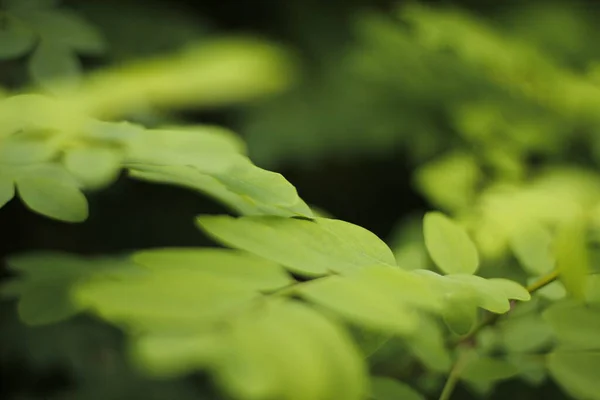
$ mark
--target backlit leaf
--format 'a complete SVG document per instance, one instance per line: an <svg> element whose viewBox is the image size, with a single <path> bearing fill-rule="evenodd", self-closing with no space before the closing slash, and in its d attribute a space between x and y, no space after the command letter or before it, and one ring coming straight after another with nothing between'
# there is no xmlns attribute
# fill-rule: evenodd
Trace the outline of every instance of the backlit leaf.
<svg viewBox="0 0 600 400"><path fill-rule="evenodd" d="M86 198L74 182L66 177L62 171L58 168L49 165L30 169L25 173L16 179L16 185L20 196L25 205L32 210L48 217L67 222L80 222L86 219L88 215L88 206Z"/></svg>
<svg viewBox="0 0 600 400"><path fill-rule="evenodd" d="M313 221L291 218L267 217L245 217L235 218L227 216L201 216L198 221L201 228L210 235L223 243L258 255L277 262L295 272L310 276L321 276L333 272L341 273L351 271L365 266L381 264L393 265L395 260L391 250L376 236L367 230L344 221L318 218Z"/></svg>
<svg viewBox="0 0 600 400"><path fill-rule="evenodd" d="M130 170L130 175L135 178L155 182L180 185L194 189L214 197L243 215L260 215L303 216L310 217L313 213L303 200L299 197L295 188L279 174L260 169L241 156L227 156L228 168L220 175L205 173L195 168L187 166L163 166L137 165ZM222 159L216 167L224 166ZM226 179L221 178L226 175Z"/></svg>
<svg viewBox="0 0 600 400"><path fill-rule="evenodd" d="M595 400L600 399L600 381L598 378L598 372L600 369L600 351L571 351L558 349L547 356L547 366L552 376L560 385L568 393L576 398Z"/></svg>
<svg viewBox="0 0 600 400"><path fill-rule="evenodd" d="M437 266L445 273L459 273L472 274L476 272L479 264L479 257L475 246L464 229L441 213L437 212L428 212L424 218L424 232L425 244L430 255Z"/></svg>
<svg viewBox="0 0 600 400"><path fill-rule="evenodd" d="M522 266L530 273L536 275L542 275L551 271L554 267L554 260L551 247L552 239L550 233L538 224L526 224L525 226L515 231L511 238L510 244L513 251Z"/></svg>
<svg viewBox="0 0 600 400"><path fill-rule="evenodd" d="M369 399L372 400L396 400L400 399L407 400L424 400L424 397L405 383L386 377L379 377L375 376L371 378L371 391Z"/></svg>
<svg viewBox="0 0 600 400"><path fill-rule="evenodd" d="M531 299L531 296L527 289L519 284L513 281L508 279L498 278L493 278L486 280L494 286L502 290L505 294L508 299L518 300L523 301L527 301Z"/></svg>
<svg viewBox="0 0 600 400"><path fill-rule="evenodd" d="M132 257L136 262L153 270L159 271L175 269L183 271L188 270L192 272L197 270L243 283L258 290L276 290L294 282L278 264L241 252L224 250L184 248L165 248L138 252Z"/></svg>
<svg viewBox="0 0 600 400"><path fill-rule="evenodd" d="M121 168L121 163L123 156L119 150L105 147L81 147L68 150L65 154L63 161L67 170L86 187L94 189L99 188L111 183L118 175Z"/></svg>
<svg viewBox="0 0 600 400"><path fill-rule="evenodd" d="M560 274L560 279L565 286L568 292L576 298L581 299L585 297L586 280L590 269L589 262L590 264L587 246L586 227L586 221L582 218L576 218L570 222L566 223L559 229L555 242L555 251L557 268Z"/></svg>
<svg viewBox="0 0 600 400"><path fill-rule="evenodd" d="M391 303L387 297L367 286L361 285L360 281L336 276L321 279L299 286L296 291L303 297L308 300L333 311L352 322L370 328L397 334L406 334L417 328L418 320L411 310L401 304Z"/></svg>

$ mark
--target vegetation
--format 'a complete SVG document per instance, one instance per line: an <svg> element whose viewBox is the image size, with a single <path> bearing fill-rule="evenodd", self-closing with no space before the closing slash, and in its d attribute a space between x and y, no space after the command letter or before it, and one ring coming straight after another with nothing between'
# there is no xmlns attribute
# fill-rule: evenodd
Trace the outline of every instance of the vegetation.
<svg viewBox="0 0 600 400"><path fill-rule="evenodd" d="M72 381L49 394L61 399L114 398L227 398L243 400L385 400L493 396L503 383L524 382L539 394L550 387L553 398L600 399L600 275L596 264L600 225L600 144L598 140L600 93L593 36L599 34L593 16L565 3L514 7L493 20L465 9L402 3L390 13L352 9L352 40L325 57L314 72L292 45L248 35L205 33L184 13L163 16L182 23L141 49L132 38L155 30L152 13L133 2L103 7L98 3L60 3L52 0L3 1L0 31L0 59L6 67L0 109L0 206L25 208L58 231L62 225L90 224L101 195L130 180L185 189L196 197L214 200L188 218L174 240L136 241L84 250L76 245L9 248L2 288L7 311L16 309L20 320L3 327L3 364L25 359L28 371L66 367ZM414 189L427 201L427 210L399 210L403 217L385 241L366 228L334 217L300 197L295 186L278 173L286 163L310 167L325 158L349 159L405 157ZM196 121L185 112L204 110L203 118L220 109L233 110L229 125ZM179 207L177 201L146 210L144 196L132 200L144 219ZM107 222L102 235L118 237L131 209L126 208L120 219ZM121 14L137 16L140 32L119 31ZM27 388L12 398L50 398ZM403 171L391 170L379 180L396 179ZM563 37L547 29L550 24L565 27ZM139 228L129 235L149 235ZM202 240L181 238L196 233Z"/></svg>

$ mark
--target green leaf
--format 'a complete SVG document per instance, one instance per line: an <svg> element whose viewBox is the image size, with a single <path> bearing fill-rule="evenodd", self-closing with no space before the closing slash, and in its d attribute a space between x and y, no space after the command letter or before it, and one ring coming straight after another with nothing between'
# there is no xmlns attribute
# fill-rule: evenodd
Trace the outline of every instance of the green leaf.
<svg viewBox="0 0 600 400"><path fill-rule="evenodd" d="M587 295L586 300L591 304L597 305L600 304L600 273L595 275L591 275L588 279Z"/></svg>
<svg viewBox="0 0 600 400"><path fill-rule="evenodd" d="M428 212L424 218L424 232L425 244L432 259L441 270L446 273L457 273L474 274L477 270L479 263L479 257L475 246L464 229L443 214L438 212Z"/></svg>
<svg viewBox="0 0 600 400"><path fill-rule="evenodd" d="M491 278L487 280L487 281L496 287L502 290L508 299L511 299L523 301L528 301L531 299L531 295L526 288L517 283L513 281L508 279L498 278Z"/></svg>
<svg viewBox="0 0 600 400"><path fill-rule="evenodd" d="M452 363L450 353L446 346L445 336L437 322L431 318L421 316L418 328L414 334L405 338L409 351L413 354L428 368L434 371L446 373L450 370Z"/></svg>
<svg viewBox="0 0 600 400"><path fill-rule="evenodd" d="M19 316L24 323L34 326L55 323L67 319L75 315L81 311L81 307L71 301L69 291L72 282L63 282L59 280L58 282L41 282L38 284L31 284L21 291L22 298L18 305Z"/></svg>
<svg viewBox="0 0 600 400"><path fill-rule="evenodd" d="M406 384L402 382L386 377L379 377L375 376L371 378L371 389L370 400L396 400L400 399L405 400L426 400L423 396Z"/></svg>
<svg viewBox="0 0 600 400"><path fill-rule="evenodd" d="M184 271L188 270L192 272L197 270L242 283L256 289L265 291L276 290L289 285L294 282L279 265L243 252L215 249L173 248L138 251L133 257L134 261L154 271L173 269Z"/></svg>
<svg viewBox="0 0 600 400"><path fill-rule="evenodd" d="M77 300L84 307L94 309L96 313L108 320L131 327L160 332L166 331L183 333L212 324L249 305L251 301L259 298L259 293L250 285L198 270L176 268L148 271L132 279L116 279L94 280L80 285L73 290Z"/></svg>
<svg viewBox="0 0 600 400"><path fill-rule="evenodd" d="M120 170L123 156L120 150L103 147L79 147L67 151L64 156L63 162L67 170L86 187L94 189L103 187L109 184L117 178Z"/></svg>
<svg viewBox="0 0 600 400"><path fill-rule="evenodd" d="M528 315L517 318L510 318L502 322L501 327L501 332L504 348L509 352L514 353L533 352L542 349L549 344L553 337L552 331L546 322L536 315Z"/></svg>
<svg viewBox="0 0 600 400"><path fill-rule="evenodd" d="M552 238L550 233L539 224L528 224L514 232L510 239L510 244L513 252L523 268L528 272L535 275L543 275L551 271L554 267L555 261L551 250Z"/></svg>
<svg viewBox="0 0 600 400"><path fill-rule="evenodd" d="M560 302L554 304L544 312L543 316L553 329L563 344L570 347L580 349L596 349L600 350L600 309L570 302Z"/></svg>
<svg viewBox="0 0 600 400"><path fill-rule="evenodd" d="M58 84L77 84L81 77L81 66L76 56L72 51L60 44L48 41L41 41L33 52L28 64L29 72L33 80L44 88L52 91L56 88Z"/></svg>
<svg viewBox="0 0 600 400"><path fill-rule="evenodd" d="M503 360L480 356L468 362L460 375L462 379L477 384L489 384L494 382L508 379L518 374L518 369L512 364Z"/></svg>
<svg viewBox="0 0 600 400"><path fill-rule="evenodd" d="M473 275L448 275L447 278L453 281L460 282L477 294L477 302L478 306L495 313L504 313L510 310L510 306L509 297L507 293L505 282L498 284L498 281L489 280ZM524 294L519 291L516 296Z"/></svg>
<svg viewBox="0 0 600 400"><path fill-rule="evenodd" d="M15 185L13 180L7 177L0 175L0 208L7 204L15 195Z"/></svg>
<svg viewBox="0 0 600 400"><path fill-rule="evenodd" d="M88 23L80 16L73 11L62 9L47 9L43 10L37 10L22 14L22 16L30 25L34 27L39 34L42 40L60 45L61 48L94 55L101 54L106 51L106 44L103 38L96 28Z"/></svg>
<svg viewBox="0 0 600 400"><path fill-rule="evenodd" d="M412 332L417 328L418 319L412 310L403 305L390 302L388 297L382 294L375 289L366 285L362 285L360 281L338 276L331 276L298 286L296 292L306 299L339 314L344 318L359 325L389 333L404 335Z"/></svg>
<svg viewBox="0 0 600 400"><path fill-rule="evenodd" d="M77 284L90 278L95 275L111 276L115 270L120 274L132 269L131 264L126 264L119 260L105 259L89 259L58 252L40 252L38 253L27 253L9 257L7 263L10 268L18 273L18 277L9 282L9 285L3 288L4 294L19 298L18 310L21 318L26 324L37 325L53 323L70 317L81 311L82 307L71 298L71 289Z"/></svg>
<svg viewBox="0 0 600 400"><path fill-rule="evenodd" d="M0 164L23 165L44 162L51 160L58 152L58 147L47 140L43 140L39 139L35 140L27 138L22 140L18 135L14 135L4 140L0 149Z"/></svg>
<svg viewBox="0 0 600 400"><path fill-rule="evenodd" d="M16 184L20 197L27 207L36 212L51 218L67 222L81 222L88 218L88 206L86 198L73 181L68 176L65 171L57 166L49 165L43 165L41 166L27 169L22 175L16 178Z"/></svg>
<svg viewBox="0 0 600 400"><path fill-rule="evenodd" d="M574 352L558 349L548 355L547 360L547 366L552 376L567 393L576 398L595 400L600 399L600 381L598 378L598 372L600 369L600 351L588 352Z"/></svg>
<svg viewBox="0 0 600 400"><path fill-rule="evenodd" d="M235 218L227 216L203 216L198 219L199 226L212 237L223 243L277 262L297 273L308 276L321 276L331 273L345 273L365 266L381 264L394 265L395 261L391 250L374 234L353 224L337 220L318 218L313 221L291 218L269 217L245 217Z"/></svg>
<svg viewBox="0 0 600 400"><path fill-rule="evenodd" d="M446 296L446 306L442 312L442 316L444 321L453 332L459 335L465 335L473 328L477 319L477 310L476 299L470 294L455 293Z"/></svg>
<svg viewBox="0 0 600 400"><path fill-rule="evenodd" d="M583 217L576 218L560 227L555 240L555 251L557 268L560 274L560 279L569 293L576 298L580 299L584 299L587 282L587 277L590 270L590 264L587 246L586 226L586 222Z"/></svg>
<svg viewBox="0 0 600 400"><path fill-rule="evenodd" d="M203 173L214 174L229 170L234 163L243 163L245 158L241 156L242 149L238 139L230 132L221 128L206 126L192 129L164 130L145 130L144 139L133 142L128 151L127 160L134 168L144 168L144 165L185 166L193 167Z"/></svg>
<svg viewBox="0 0 600 400"><path fill-rule="evenodd" d="M17 20L9 16L0 17L0 60L12 59L17 58L26 54L33 48L36 39L33 31L24 24Z"/></svg>
<svg viewBox="0 0 600 400"><path fill-rule="evenodd" d="M438 207L448 210L455 210L460 209L469 205L475 193L476 186L481 177L481 172L473 155L462 153L448 154L421 167L416 171L415 180L420 191L426 195L427 199Z"/></svg>
<svg viewBox="0 0 600 400"><path fill-rule="evenodd" d="M222 175L228 177L222 180L220 175L204 173L195 168L186 166L161 166L137 165L130 170L130 175L135 178L155 182L180 185L194 189L212 196L244 215L312 216L311 210L298 195L295 188L279 174L260 169L242 156L227 156L227 162L232 162ZM223 160L218 164L222 166ZM244 191L248 187L248 192Z"/></svg>
<svg viewBox="0 0 600 400"><path fill-rule="evenodd" d="M283 300L270 302L229 319L228 323L205 333L193 333L187 336L144 335L137 341L134 352L136 359L145 370L160 376L171 376L199 368L208 369L220 387L236 399L275 398L285 400L321 399L326 400L346 399L360 400L366 390L366 373L364 363L356 349L340 327L305 305L294 301Z"/></svg>

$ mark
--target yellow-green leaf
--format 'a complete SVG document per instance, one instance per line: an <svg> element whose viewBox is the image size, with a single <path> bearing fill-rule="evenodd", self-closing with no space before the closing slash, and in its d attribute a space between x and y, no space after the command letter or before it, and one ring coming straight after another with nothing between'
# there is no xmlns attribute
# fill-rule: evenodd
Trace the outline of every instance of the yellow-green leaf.
<svg viewBox="0 0 600 400"><path fill-rule="evenodd" d="M454 273L475 274L479 265L479 258L477 250L474 244L468 235L465 229L440 212L428 212L424 218L424 232L425 244L432 259L441 270L446 273Z"/></svg>

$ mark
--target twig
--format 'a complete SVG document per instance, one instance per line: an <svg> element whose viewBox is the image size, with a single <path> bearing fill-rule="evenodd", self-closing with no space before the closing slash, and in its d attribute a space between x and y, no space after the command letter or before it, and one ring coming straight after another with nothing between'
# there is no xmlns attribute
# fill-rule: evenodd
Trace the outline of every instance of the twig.
<svg viewBox="0 0 600 400"><path fill-rule="evenodd" d="M450 372L441 394L438 400L449 400L452 393L460 377L460 373L467 362L466 355L465 357L466 352L463 352L456 361ZM474 338L482 329L495 323L503 314L492 314L490 313L484 318L466 335L462 337L456 342L454 344L458 346L472 343ZM526 289L530 294L533 294L556 280L559 276L558 271L552 271L552 272L542 277L530 285ZM510 306L514 306L513 302Z"/></svg>

